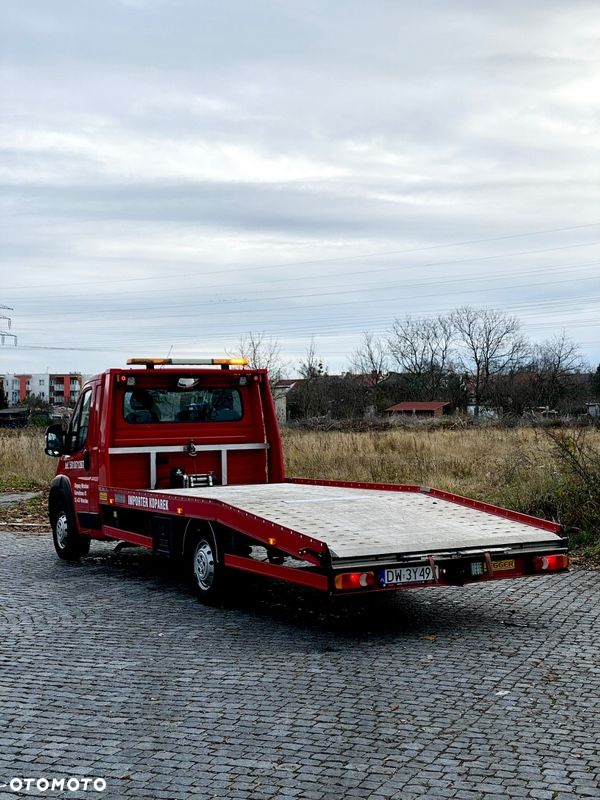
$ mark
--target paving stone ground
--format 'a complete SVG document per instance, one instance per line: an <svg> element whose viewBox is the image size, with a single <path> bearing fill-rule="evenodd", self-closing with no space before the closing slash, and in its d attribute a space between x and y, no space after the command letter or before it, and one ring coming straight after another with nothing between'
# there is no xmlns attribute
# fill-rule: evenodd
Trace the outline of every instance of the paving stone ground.
<svg viewBox="0 0 600 800"><path fill-rule="evenodd" d="M307 800L418 798L569 800L573 798L600 798L600 574L586 571L465 588L412 591L382 599L329 604L319 596L280 585L246 581L236 602L224 609L200 606L174 568L155 561L140 551L114 552L109 545L93 545L90 557L75 565L56 560L49 538L0 533L0 785L14 779L102 777L108 783L105 792L0 792L1 800L18 796L133 798L148 800L301 798Z"/></svg>
<svg viewBox="0 0 600 800"><path fill-rule="evenodd" d="M40 492L0 492L0 505L11 505L30 500L40 495Z"/></svg>

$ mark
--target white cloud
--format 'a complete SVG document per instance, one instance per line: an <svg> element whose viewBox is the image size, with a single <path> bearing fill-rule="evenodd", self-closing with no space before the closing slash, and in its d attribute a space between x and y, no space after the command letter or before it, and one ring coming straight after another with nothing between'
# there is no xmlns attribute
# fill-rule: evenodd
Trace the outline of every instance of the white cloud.
<svg viewBox="0 0 600 800"><path fill-rule="evenodd" d="M270 155L251 146L207 141L198 136L195 140L135 135L101 128L90 132L69 133L64 131L5 128L0 134L0 145L15 155L32 155L34 159L28 182L80 183L90 179L91 175L110 180L117 178L127 181L151 182L162 179L185 182L202 181L269 183L274 182L282 183L341 177L346 170L301 155ZM26 181L27 177L22 168L11 174L12 168L8 162L4 167L4 179ZM73 159L77 172L65 174L61 164L65 159ZM40 172L34 161L39 158L47 167ZM60 159L52 171L54 159ZM82 169L82 158L86 164Z"/></svg>

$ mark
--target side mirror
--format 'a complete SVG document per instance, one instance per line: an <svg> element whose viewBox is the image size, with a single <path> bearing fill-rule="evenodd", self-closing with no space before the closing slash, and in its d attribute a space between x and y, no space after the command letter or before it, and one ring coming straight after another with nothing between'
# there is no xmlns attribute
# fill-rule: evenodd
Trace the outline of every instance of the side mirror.
<svg viewBox="0 0 600 800"><path fill-rule="evenodd" d="M64 452L64 435L61 423L57 423L49 426L46 432L45 439L45 453L50 456L55 457L61 456Z"/></svg>

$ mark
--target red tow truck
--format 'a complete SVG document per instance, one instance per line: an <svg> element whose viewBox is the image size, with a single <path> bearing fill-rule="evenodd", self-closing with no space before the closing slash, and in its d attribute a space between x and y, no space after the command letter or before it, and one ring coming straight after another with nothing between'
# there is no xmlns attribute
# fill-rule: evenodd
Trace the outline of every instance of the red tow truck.
<svg viewBox="0 0 600 800"><path fill-rule="evenodd" d="M199 596L207 602L223 596L241 572L257 574L335 594L354 594L473 583L560 572L568 569L567 536L561 525L424 486L310 480L285 476L281 439L266 370L248 368L244 359L209 359L193 361L130 358L127 369L110 369L85 384L66 432L58 425L51 425L46 434L46 454L60 458L49 496L49 514L55 548L60 559L77 559L88 552L91 540L114 540L148 548L158 557L185 561Z"/></svg>

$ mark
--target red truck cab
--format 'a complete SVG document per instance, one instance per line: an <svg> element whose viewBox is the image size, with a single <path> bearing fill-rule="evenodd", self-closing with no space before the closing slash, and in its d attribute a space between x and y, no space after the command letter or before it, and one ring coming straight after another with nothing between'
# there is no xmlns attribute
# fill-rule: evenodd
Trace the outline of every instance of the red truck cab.
<svg viewBox="0 0 600 800"><path fill-rule="evenodd" d="M130 359L130 369L111 369L94 377L84 386L65 434L59 425L50 426L47 435L46 453L59 457L56 475L50 489L49 513L59 555L72 552L74 556L89 550L89 538L104 539L100 503L100 486L116 486L126 489L163 489L181 487L282 482L284 478L282 446L266 370L248 369L243 359L211 359L198 361L194 367L187 359L183 370L176 360L167 360L174 368L165 367L166 359ZM75 547L66 547L66 532L69 527L80 536Z"/></svg>

